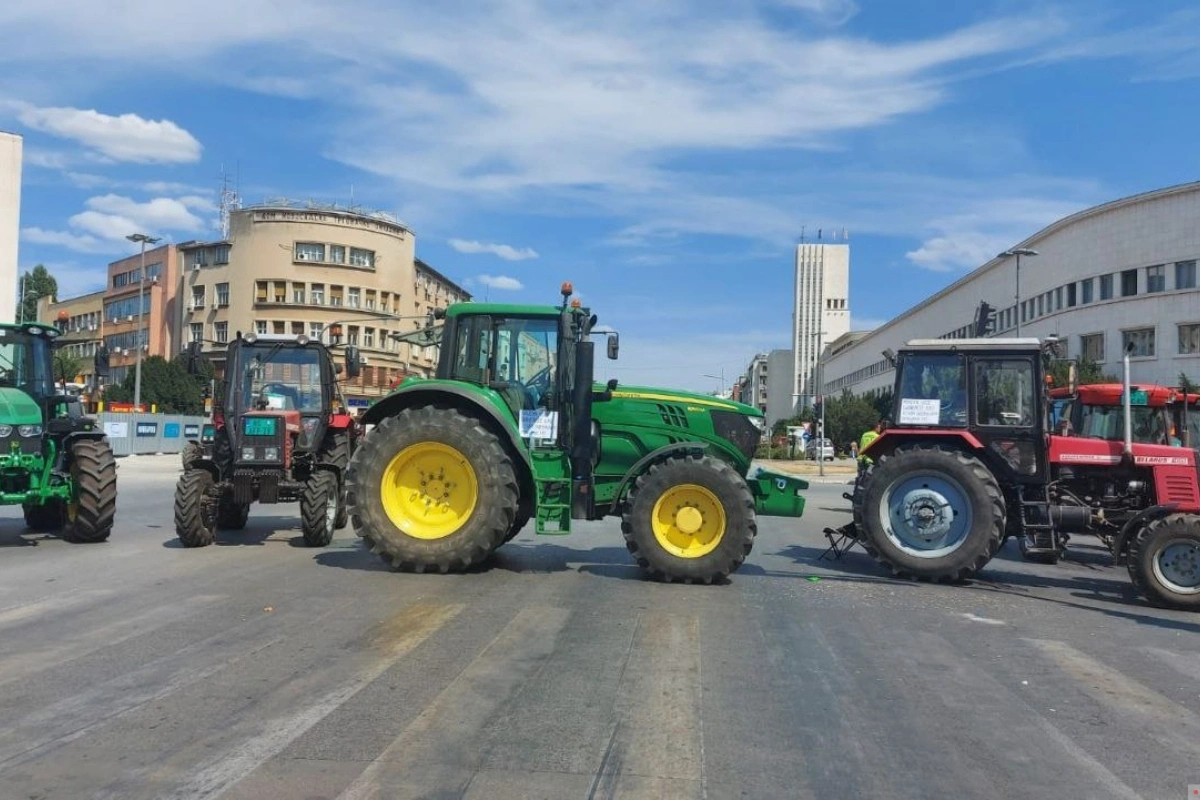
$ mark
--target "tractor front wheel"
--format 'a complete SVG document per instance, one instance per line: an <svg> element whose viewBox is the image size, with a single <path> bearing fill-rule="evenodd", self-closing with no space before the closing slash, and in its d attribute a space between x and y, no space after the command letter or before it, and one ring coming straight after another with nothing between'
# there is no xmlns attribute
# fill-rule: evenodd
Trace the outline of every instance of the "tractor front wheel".
<svg viewBox="0 0 1200 800"><path fill-rule="evenodd" d="M1155 606L1188 610L1200 610L1200 515L1174 514L1154 521L1143 528L1130 546L1128 561L1128 571L1136 589Z"/></svg>
<svg viewBox="0 0 1200 800"><path fill-rule="evenodd" d="M427 406L402 410L398 415L382 420L359 444L346 475L347 503L355 530L384 561L401 570L446 572L464 570L483 561L502 543L518 514L520 492L514 462L497 437L474 418L452 408Z"/></svg>
<svg viewBox="0 0 1200 800"><path fill-rule="evenodd" d="M653 466L638 478L630 492L622 519L622 528L627 548L642 569L652 577L667 581L708 584L724 578L738 569L752 549L757 530L756 516L753 498L744 480L727 463L711 457L673 457Z"/></svg>
<svg viewBox="0 0 1200 800"><path fill-rule="evenodd" d="M209 495L213 484L213 477L207 470L193 469L185 472L178 481L175 494L174 509L176 533L184 547L190 548L207 546L215 543L219 500Z"/></svg>
<svg viewBox="0 0 1200 800"><path fill-rule="evenodd" d="M337 528L338 509L341 504L337 476L327 470L317 470L309 478L300 497L301 524L304 543L310 547L324 547L329 545Z"/></svg>
<svg viewBox="0 0 1200 800"><path fill-rule="evenodd" d="M348 522L348 512L346 504L344 476L350 460L352 448L350 431L338 430L327 434L326 445L320 460L338 467L338 505L335 523L335 529L344 528Z"/></svg>
<svg viewBox="0 0 1200 800"><path fill-rule="evenodd" d="M70 470L74 491L74 497L65 504L65 524L62 537L70 542L89 543L107 540L111 533L115 517L117 497L117 472L116 463L108 443L103 440L78 440L71 447L71 463Z"/></svg>
<svg viewBox="0 0 1200 800"><path fill-rule="evenodd" d="M937 581L960 581L977 573L999 550L1006 526L1006 508L1002 492L993 474L977 459L960 451L916 447L880 457L866 479L853 514L866 552L898 576Z"/></svg>

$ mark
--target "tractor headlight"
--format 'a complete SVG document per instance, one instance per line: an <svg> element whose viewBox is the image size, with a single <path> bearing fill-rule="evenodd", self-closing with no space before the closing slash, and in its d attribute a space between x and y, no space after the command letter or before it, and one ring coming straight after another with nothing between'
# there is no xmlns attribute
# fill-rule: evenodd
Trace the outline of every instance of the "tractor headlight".
<svg viewBox="0 0 1200 800"><path fill-rule="evenodd" d="M241 451L241 457L243 461L251 461L255 460L255 451L253 447L243 447Z"/></svg>
<svg viewBox="0 0 1200 800"><path fill-rule="evenodd" d="M11 425L4 425L0 424L0 438L4 438L10 436L12 433L13 429Z"/></svg>
<svg viewBox="0 0 1200 800"><path fill-rule="evenodd" d="M758 430L761 434L765 432L766 428L765 417L750 416L749 420Z"/></svg>
<svg viewBox="0 0 1200 800"><path fill-rule="evenodd" d="M22 425L18 427L18 432L20 436L28 438L42 435L42 425Z"/></svg>
<svg viewBox="0 0 1200 800"><path fill-rule="evenodd" d="M279 458L279 451L277 447L266 447L264 450L264 460L269 461L277 461Z"/></svg>

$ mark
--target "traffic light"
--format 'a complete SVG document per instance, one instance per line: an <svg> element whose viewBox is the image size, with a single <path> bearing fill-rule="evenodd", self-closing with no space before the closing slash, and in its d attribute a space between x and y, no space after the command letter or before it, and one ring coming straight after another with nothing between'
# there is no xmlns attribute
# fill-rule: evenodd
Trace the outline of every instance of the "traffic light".
<svg viewBox="0 0 1200 800"><path fill-rule="evenodd" d="M110 373L110 358L108 349L104 344L100 344L95 351L94 364L94 370L96 375L100 377L107 377Z"/></svg>
<svg viewBox="0 0 1200 800"><path fill-rule="evenodd" d="M986 302L981 302L977 314L975 322L975 337L983 337L995 332L995 310Z"/></svg>

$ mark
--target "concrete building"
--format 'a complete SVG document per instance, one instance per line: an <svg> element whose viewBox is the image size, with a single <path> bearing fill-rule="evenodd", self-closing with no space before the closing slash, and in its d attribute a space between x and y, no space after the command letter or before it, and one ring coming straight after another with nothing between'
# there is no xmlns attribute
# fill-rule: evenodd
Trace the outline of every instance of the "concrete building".
<svg viewBox="0 0 1200 800"><path fill-rule="evenodd" d="M146 249L144 281L141 253L109 263L106 272L106 287L103 292L103 317L100 334L110 354L110 384L120 383L136 366L138 345L142 347L142 359L157 355L170 360L181 350L179 314L182 278L179 250L174 243ZM139 311L139 293L141 297L141 307Z"/></svg>
<svg viewBox="0 0 1200 800"><path fill-rule="evenodd" d="M227 239L213 242L189 242L180 246L183 275L181 323L182 341L205 341L204 350L220 371L224 367L225 344L239 333L300 334L330 342L329 328L337 322L343 330L343 342L359 345L367 363L359 379L342 385L351 405L361 405L387 392L394 382L406 374L431 375L436 366L437 348L410 346L391 337L422 327L430 310L471 299L464 289L415 257L415 236L406 226L388 217L332 208L310 208L273 204L231 210Z"/></svg>
<svg viewBox="0 0 1200 800"><path fill-rule="evenodd" d="M883 353L916 338L965 338L972 335L981 301L996 309L991 335L1015 337L1019 323L1021 337L1060 336L1072 358L1084 356L1099 363L1105 371L1120 375L1124 345L1133 343L1131 371L1133 381L1174 384L1182 371L1194 381L1200 378L1200 289L1196 268L1200 257L1200 181L1119 199L1063 218L1018 244L1039 254L1021 258L1019 274L1015 257L994 258L925 301L826 358L824 390L832 395L848 389L857 394L892 386L894 373Z"/></svg>
<svg viewBox="0 0 1200 800"><path fill-rule="evenodd" d="M16 300L18 289L18 253L22 168L23 138L17 134L0 131L0 322L15 322Z"/></svg>
<svg viewBox="0 0 1200 800"><path fill-rule="evenodd" d="M796 248L792 347L793 361L791 373L794 377L789 400L791 410L813 405L819 392L817 386L817 368L820 355L829 342L849 332L850 326L849 291L849 244L803 243Z"/></svg>
<svg viewBox="0 0 1200 800"><path fill-rule="evenodd" d="M81 368L76 375L68 376L68 381L81 383L90 387L94 385L94 356L102 338L103 310L105 290L101 290L59 302L54 297L43 297L38 300L37 321L54 325L62 332L58 342L63 351L79 360Z"/></svg>

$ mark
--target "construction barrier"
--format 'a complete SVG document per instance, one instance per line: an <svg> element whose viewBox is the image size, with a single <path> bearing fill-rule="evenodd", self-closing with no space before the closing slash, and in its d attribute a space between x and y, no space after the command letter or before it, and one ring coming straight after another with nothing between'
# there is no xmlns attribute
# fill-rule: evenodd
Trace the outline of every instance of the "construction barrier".
<svg viewBox="0 0 1200 800"><path fill-rule="evenodd" d="M189 440L198 440L206 417L198 416L139 413L106 413L95 415L106 435L115 456L122 456L144 454L179 453Z"/></svg>

